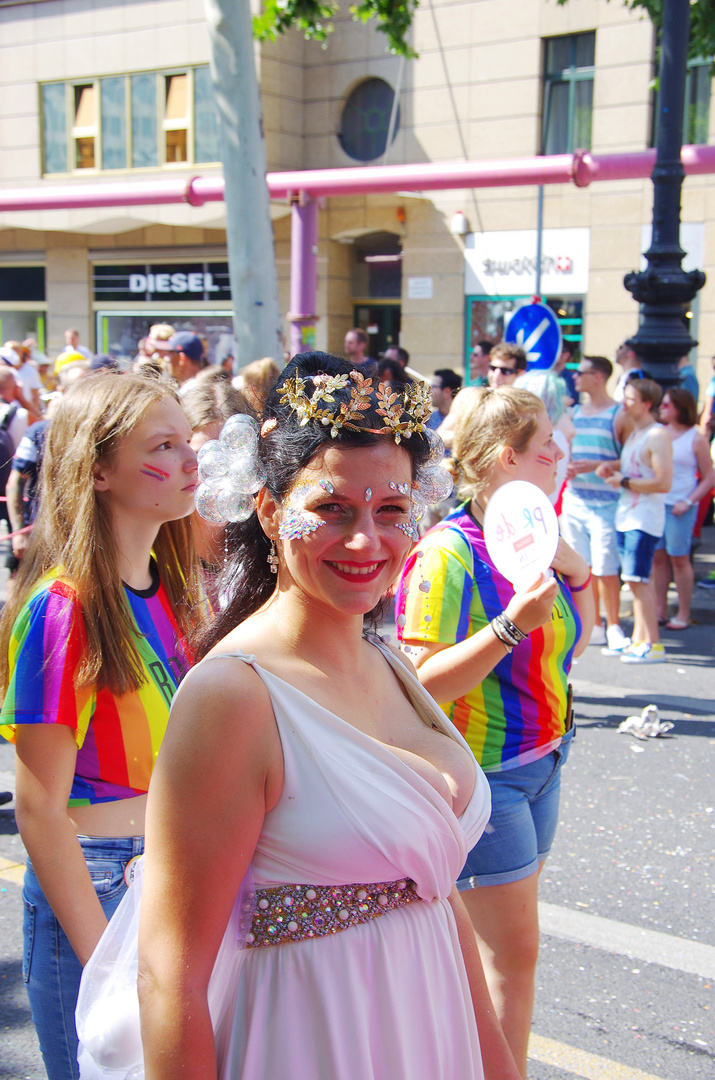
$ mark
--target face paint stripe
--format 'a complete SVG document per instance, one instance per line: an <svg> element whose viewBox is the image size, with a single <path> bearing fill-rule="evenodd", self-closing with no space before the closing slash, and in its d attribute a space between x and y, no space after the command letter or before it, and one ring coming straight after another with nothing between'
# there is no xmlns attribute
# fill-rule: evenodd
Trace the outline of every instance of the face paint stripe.
<svg viewBox="0 0 715 1080"><path fill-rule="evenodd" d="M142 463L142 467L140 470L143 474L154 477L156 479L162 481L169 478L170 474L147 463Z"/></svg>

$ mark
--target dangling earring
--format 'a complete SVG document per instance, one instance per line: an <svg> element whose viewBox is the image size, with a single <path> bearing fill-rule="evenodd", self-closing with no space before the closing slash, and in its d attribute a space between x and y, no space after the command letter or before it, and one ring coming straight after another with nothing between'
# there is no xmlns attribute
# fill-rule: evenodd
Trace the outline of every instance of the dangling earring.
<svg viewBox="0 0 715 1080"><path fill-rule="evenodd" d="M270 571L273 575L278 573L279 560L277 553L275 543L273 539L271 539L269 553L267 557L267 561L270 567Z"/></svg>

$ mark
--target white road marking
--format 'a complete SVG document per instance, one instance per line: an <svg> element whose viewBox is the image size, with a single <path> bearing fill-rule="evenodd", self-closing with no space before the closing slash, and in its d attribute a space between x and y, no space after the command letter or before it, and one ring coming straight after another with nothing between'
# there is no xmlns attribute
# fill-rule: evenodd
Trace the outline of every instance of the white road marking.
<svg viewBox="0 0 715 1080"><path fill-rule="evenodd" d="M715 947L599 916L576 911L559 905L539 902L540 929L543 933L622 955L648 963L658 964L675 970L711 979L715 978Z"/></svg>

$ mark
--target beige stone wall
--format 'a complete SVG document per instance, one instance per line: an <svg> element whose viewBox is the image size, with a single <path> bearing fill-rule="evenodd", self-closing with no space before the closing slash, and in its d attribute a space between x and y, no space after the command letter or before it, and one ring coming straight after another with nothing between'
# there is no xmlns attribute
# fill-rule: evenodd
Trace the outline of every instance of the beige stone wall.
<svg viewBox="0 0 715 1080"><path fill-rule="evenodd" d="M2 184L35 181L40 177L39 83L54 80L83 78L209 62L209 42L202 0L142 0L138 2L114 3L92 0L80 4L62 0L38 2L0 8L0 135L3 147Z"/></svg>
<svg viewBox="0 0 715 1080"><path fill-rule="evenodd" d="M389 163L533 156L540 141L542 38L596 30L596 56L592 147L596 154L646 148L650 130L653 30L648 19L613 0L574 0L562 7L553 0L433 0L417 9L412 37L420 59L404 62L386 53L384 36L373 26L353 23L344 7L326 49L293 33L256 49L269 170L358 165L342 151L337 135L344 103L353 86L370 75L400 86L401 128L388 152ZM207 62L210 54L202 0L48 0L0 8L0 137L3 147L0 186L39 182L38 82ZM536 228L537 190L524 187L328 199L320 217L317 343L319 347L337 349L352 321L350 233L395 228L395 207L405 206L403 276L433 276L434 299L412 302L403 290L403 343L425 373L441 365L461 367L463 355L464 310L462 242L449 233L449 221L460 208L476 232ZM60 299L81 330L91 317L78 248L201 245L209 234L223 239L223 207L216 205L197 210L189 207L146 208L116 212L62 211L4 217L0 251L48 251L48 296L53 307ZM623 275L640 264L641 226L651 218L652 185L646 180L593 185L584 191L565 184L545 188L544 227L588 226L591 239L590 281L585 312L586 351L611 355L618 343L637 329L637 308L622 286ZM700 373L702 382L710 375L710 355L715 349L715 268L712 257L715 223L715 184L710 175L685 180L682 221L704 223L706 285L699 298ZM290 218L274 222L281 309L289 310ZM50 315L50 335L56 340L55 315ZM715 110L711 110L711 137L715 140Z"/></svg>

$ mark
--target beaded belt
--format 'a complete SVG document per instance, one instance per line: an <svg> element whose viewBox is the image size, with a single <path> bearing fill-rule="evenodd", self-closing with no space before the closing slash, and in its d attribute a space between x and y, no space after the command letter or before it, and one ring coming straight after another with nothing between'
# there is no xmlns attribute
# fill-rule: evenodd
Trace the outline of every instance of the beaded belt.
<svg viewBox="0 0 715 1080"><path fill-rule="evenodd" d="M256 907L250 930L246 937L246 948L252 948L281 944L337 933L350 927L370 920L418 899L413 880L403 879L386 883L327 886L292 885L256 890Z"/></svg>

